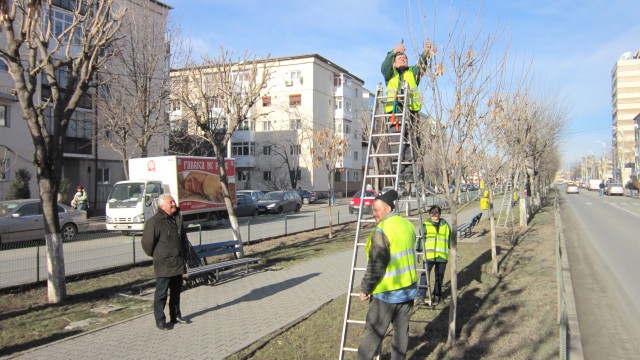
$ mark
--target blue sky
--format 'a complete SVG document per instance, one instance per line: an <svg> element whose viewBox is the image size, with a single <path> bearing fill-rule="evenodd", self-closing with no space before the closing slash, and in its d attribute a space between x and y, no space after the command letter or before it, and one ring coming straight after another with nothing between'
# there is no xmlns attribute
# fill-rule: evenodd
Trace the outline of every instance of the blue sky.
<svg viewBox="0 0 640 360"><path fill-rule="evenodd" d="M511 54L531 59L536 82L560 96L567 104L569 125L562 141L563 162L570 163L592 151L598 156L602 154L602 144L595 141L605 141L607 153L611 152L611 70L622 53L640 50L640 0L536 0L441 1L363 0L328 0L316 1L280 0L160 0L174 8L170 13L172 20L180 26L184 36L189 37L196 53L218 55L221 46L239 55L248 51L259 57L269 55L273 57L318 53L362 79L369 90L374 91L377 83L381 81L380 64L386 53L403 38L408 48L415 41L421 43L428 37L437 44L446 39L447 26L434 24L448 19L450 6L469 10L474 20L480 15L487 30L501 29L500 42L509 45ZM414 63L417 55L409 50L409 62Z"/></svg>

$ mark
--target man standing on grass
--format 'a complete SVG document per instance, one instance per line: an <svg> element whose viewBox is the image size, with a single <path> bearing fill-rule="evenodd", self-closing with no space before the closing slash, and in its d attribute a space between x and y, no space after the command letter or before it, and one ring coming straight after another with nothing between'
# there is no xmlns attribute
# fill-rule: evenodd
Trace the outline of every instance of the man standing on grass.
<svg viewBox="0 0 640 360"><path fill-rule="evenodd" d="M157 327L161 330L168 330L164 310L169 292L169 308L171 323L188 323L182 317L180 309L180 295L183 281L182 277L186 272L186 257L188 253L188 241L183 224L181 215L174 199L170 194L162 194L158 200L158 212L146 222L141 242L143 249L147 255L153 257L154 270L156 277L156 285L154 299L154 315Z"/></svg>
<svg viewBox="0 0 640 360"><path fill-rule="evenodd" d="M361 283L361 291L359 297L361 301L370 300L366 321L364 338L358 350L357 359L362 360L370 360L381 343L384 335L391 322L394 330L391 359L405 359L408 345L409 322L412 311L414 300L418 293L416 272L415 235L415 229L413 224L396 213L394 203L398 198L398 194L394 189L374 198L373 207L373 215L377 225L369 237L366 244L366 251L368 262L366 272Z"/></svg>

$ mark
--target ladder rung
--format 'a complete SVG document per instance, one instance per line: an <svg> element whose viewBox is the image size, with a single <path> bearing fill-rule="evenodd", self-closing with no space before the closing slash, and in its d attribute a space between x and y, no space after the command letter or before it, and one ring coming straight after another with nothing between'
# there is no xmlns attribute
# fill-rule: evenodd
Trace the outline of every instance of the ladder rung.
<svg viewBox="0 0 640 360"><path fill-rule="evenodd" d="M347 323L356 324L362 324L362 325L366 324L366 321L358 320L347 320Z"/></svg>
<svg viewBox="0 0 640 360"><path fill-rule="evenodd" d="M371 137L387 137L392 136L397 137L403 135L399 132L395 133L383 133L371 134Z"/></svg>
<svg viewBox="0 0 640 360"><path fill-rule="evenodd" d="M369 155L370 158L379 157L390 157L388 156L398 157L398 153L381 153L379 154L373 154Z"/></svg>
<svg viewBox="0 0 640 360"><path fill-rule="evenodd" d="M365 271L368 269L366 268L360 268L356 267L355 269L354 267L354 271Z"/></svg>
<svg viewBox="0 0 640 360"><path fill-rule="evenodd" d="M358 246L366 246L366 243L359 243L355 244Z"/></svg>
<svg viewBox="0 0 640 360"><path fill-rule="evenodd" d="M370 178L394 178L397 176L395 175L368 175L365 177Z"/></svg>
<svg viewBox="0 0 640 360"><path fill-rule="evenodd" d="M343 350L344 351L356 352L359 350L356 348L350 348L344 347Z"/></svg>

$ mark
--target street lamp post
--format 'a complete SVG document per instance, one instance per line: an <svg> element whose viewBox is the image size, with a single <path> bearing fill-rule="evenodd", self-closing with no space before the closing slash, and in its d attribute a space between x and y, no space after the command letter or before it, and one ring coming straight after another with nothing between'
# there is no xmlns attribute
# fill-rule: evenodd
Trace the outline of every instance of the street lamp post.
<svg viewBox="0 0 640 360"><path fill-rule="evenodd" d="M602 144L603 148L601 170L601 178L604 182L605 173L605 169L606 151L606 146L604 142L602 141L595 141L598 143Z"/></svg>

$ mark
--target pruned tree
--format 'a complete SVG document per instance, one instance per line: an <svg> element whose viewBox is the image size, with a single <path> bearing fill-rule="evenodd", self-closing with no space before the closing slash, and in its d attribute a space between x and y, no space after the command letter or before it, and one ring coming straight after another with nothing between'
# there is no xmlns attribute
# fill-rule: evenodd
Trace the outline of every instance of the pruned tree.
<svg viewBox="0 0 640 360"><path fill-rule="evenodd" d="M71 22L62 27L53 25L54 6L51 1L33 0L0 0L0 26L6 40L6 46L0 49L0 56L7 62L22 112L22 117L27 124L35 147L34 161L40 196L43 206L45 236L47 245L48 301L56 304L66 299L66 290L63 249L56 202L59 187L66 134L72 115L79 103L85 99L91 88L98 85L94 80L96 74L113 54L112 47L125 7L115 11L112 0L90 0L71 2L70 16ZM40 95L40 86L43 82L48 84L49 92Z"/></svg>
<svg viewBox="0 0 640 360"><path fill-rule="evenodd" d="M154 147L162 149L164 136L169 130L165 107L169 100L170 90L168 78L168 69L184 55L178 38L179 32L176 26L166 27L166 17L157 15L154 3L144 3L135 11L129 11L123 20L121 48L109 63L107 72L102 75L110 80L100 88L96 103L100 115L99 134L101 140L120 155L126 178L129 178L128 169L128 159L136 157L146 157Z"/></svg>
<svg viewBox="0 0 640 360"><path fill-rule="evenodd" d="M203 56L199 62L188 61L184 68L172 71L172 98L179 103L185 118L181 120L187 133L202 137L210 144L220 170L220 177L225 204L228 211L234 240L241 240L240 228L234 212L228 177L224 164L228 144L234 131L245 121L250 121L255 113L254 105L261 97L261 92L268 80L270 66L267 60L257 58L247 53L234 61L232 53L221 48L220 56L216 57Z"/></svg>
<svg viewBox="0 0 640 360"><path fill-rule="evenodd" d="M468 19L466 14L451 14L451 28L443 30L443 41L431 49L429 65L427 65L420 85L423 90L423 110L433 122L432 126L426 127L432 135L422 134L432 159L429 164L434 167L446 199L449 203L452 216L450 224L451 232L449 263L451 278L451 300L449 308L449 322L446 347L451 347L455 341L458 286L457 271L457 200L463 175L471 159L478 156L481 122L486 121L488 99L499 90L495 80L498 73L503 70L502 63L502 56L494 54L497 42L496 33L485 33L480 20L473 23ZM426 39L412 40L413 44L423 44ZM451 193L448 186L455 183L455 192ZM435 31L434 36L438 37L438 29L434 25ZM420 18L427 18L421 14Z"/></svg>
<svg viewBox="0 0 640 360"><path fill-rule="evenodd" d="M313 164L315 168L325 167L327 171L327 179L330 186L330 196L332 196L334 189L332 180L338 166L347 152L348 146L348 141L340 135L335 133L329 129L322 129L314 132L313 136L314 146L312 150ZM328 206L329 220L329 238L333 238L332 231L332 209L333 203L330 199Z"/></svg>
<svg viewBox="0 0 640 360"><path fill-rule="evenodd" d="M11 181L9 189L7 196L7 200L24 199L30 199L31 197L29 186L29 183L32 177L31 173L26 169L20 168L15 173L15 178Z"/></svg>

